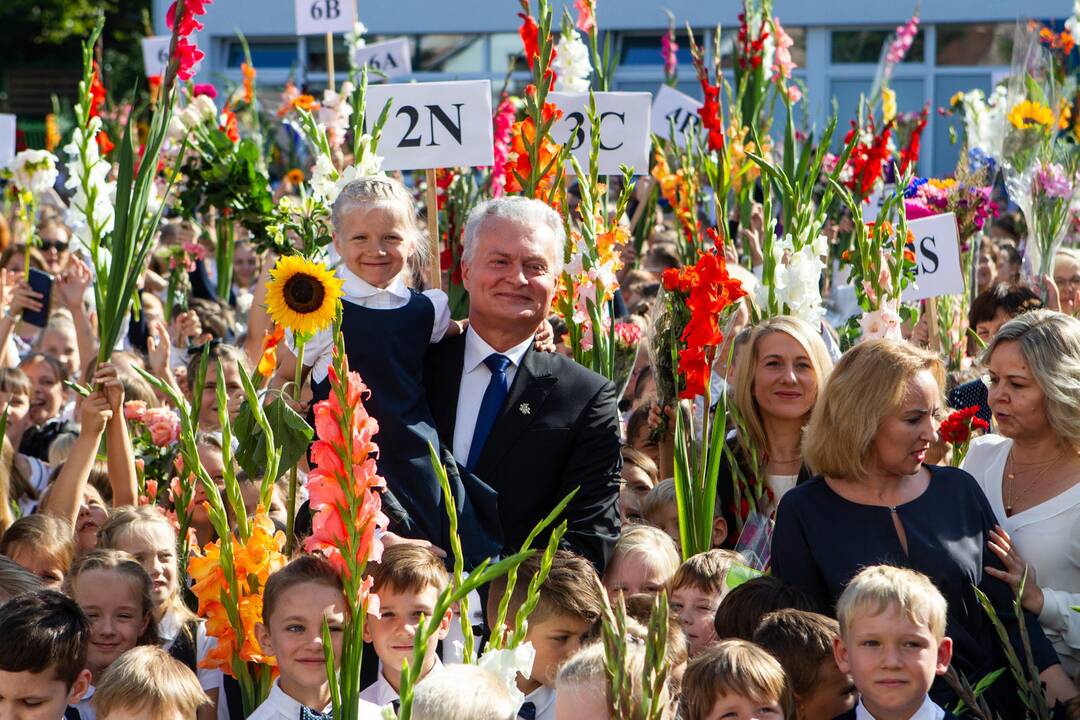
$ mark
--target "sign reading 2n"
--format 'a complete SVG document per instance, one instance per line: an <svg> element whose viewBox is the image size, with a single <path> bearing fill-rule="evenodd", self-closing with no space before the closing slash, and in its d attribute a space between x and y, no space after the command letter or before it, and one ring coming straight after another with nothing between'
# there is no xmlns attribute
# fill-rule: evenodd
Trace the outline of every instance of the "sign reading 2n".
<svg viewBox="0 0 1080 720"><path fill-rule="evenodd" d="M493 140L490 80L449 82L370 85L366 95L366 118L376 118L389 99L391 106L379 146L384 170L426 169L448 167L488 166L493 164Z"/></svg>

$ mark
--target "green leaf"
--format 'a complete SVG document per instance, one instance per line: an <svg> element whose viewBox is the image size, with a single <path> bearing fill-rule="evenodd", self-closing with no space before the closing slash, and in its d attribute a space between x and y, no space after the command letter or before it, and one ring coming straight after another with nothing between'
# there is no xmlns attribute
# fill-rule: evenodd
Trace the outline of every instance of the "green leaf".
<svg viewBox="0 0 1080 720"><path fill-rule="evenodd" d="M279 396L263 408L274 435L274 443L282 450L278 468L290 468L296 465L304 454L313 437L313 430L304 418L296 412ZM250 477L259 477L264 474L266 465L265 435L257 423L247 400L245 400L234 423L235 435L242 439L235 459Z"/></svg>

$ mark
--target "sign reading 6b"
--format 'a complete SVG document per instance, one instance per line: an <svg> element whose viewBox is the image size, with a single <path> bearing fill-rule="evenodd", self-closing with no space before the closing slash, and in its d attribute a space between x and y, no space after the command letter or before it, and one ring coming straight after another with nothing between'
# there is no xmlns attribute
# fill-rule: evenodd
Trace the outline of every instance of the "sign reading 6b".
<svg viewBox="0 0 1080 720"><path fill-rule="evenodd" d="M297 31L298 35L324 34L329 33L333 34L344 33L352 30L356 20L356 0L295 0L295 12Z"/></svg>

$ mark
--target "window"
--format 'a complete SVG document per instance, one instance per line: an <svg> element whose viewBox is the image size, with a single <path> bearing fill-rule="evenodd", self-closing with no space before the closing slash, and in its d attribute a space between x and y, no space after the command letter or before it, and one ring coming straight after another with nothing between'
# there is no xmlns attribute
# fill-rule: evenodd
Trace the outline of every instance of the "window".
<svg viewBox="0 0 1080 720"><path fill-rule="evenodd" d="M324 36L310 36L307 41L307 70L313 72L327 72L327 50ZM335 35L333 41L334 63L335 75L349 71L349 55L345 38L339 35Z"/></svg>
<svg viewBox="0 0 1080 720"><path fill-rule="evenodd" d="M663 66L662 43L662 37L667 33L655 33L653 34L624 34L620 39L619 46L618 65L623 66ZM685 28L677 28L676 35L676 41L679 46L677 53L678 65L690 65L692 61L689 41L686 34ZM695 42L701 47L704 43L704 37L699 33L695 33ZM597 38L600 45L600 51L603 52L602 38Z"/></svg>
<svg viewBox="0 0 1080 720"><path fill-rule="evenodd" d="M886 45L893 34L893 30L837 30L831 32L831 62L839 64L877 64L881 58ZM924 61L925 32L920 28L903 63L920 63Z"/></svg>
<svg viewBox="0 0 1080 720"><path fill-rule="evenodd" d="M485 72L483 35L447 34L429 34L419 36L413 64L415 70L421 71L455 73L476 73Z"/></svg>
<svg viewBox="0 0 1080 720"><path fill-rule="evenodd" d="M491 48L490 69L492 73L504 73L511 69L516 72L527 72L528 68L521 39L517 33L495 33L490 35Z"/></svg>
<svg viewBox="0 0 1080 720"><path fill-rule="evenodd" d="M1007 65L1011 63L1015 25L1011 23L966 23L962 24L937 24L936 64L946 66L970 66Z"/></svg>
<svg viewBox="0 0 1080 720"><path fill-rule="evenodd" d="M253 63L256 68L291 68L297 61L297 45L295 41L249 41L249 45ZM235 40L229 42L227 46L227 67L238 69L245 60L243 48L240 42Z"/></svg>

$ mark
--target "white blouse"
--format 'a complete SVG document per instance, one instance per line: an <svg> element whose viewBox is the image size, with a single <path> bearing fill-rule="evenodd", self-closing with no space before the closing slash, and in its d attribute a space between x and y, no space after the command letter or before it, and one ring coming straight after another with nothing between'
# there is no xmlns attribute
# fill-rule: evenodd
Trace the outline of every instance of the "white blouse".
<svg viewBox="0 0 1080 720"><path fill-rule="evenodd" d="M1080 668L1080 614L1072 610L1072 606L1080 605L1080 482L1052 498L1010 517L1006 516L1002 482L1006 462L1013 440L997 435L986 435L973 439L962 467L975 478L983 490L1000 524L1011 537L1020 555L1035 571L1037 581L1044 594L1044 605L1038 619L1068 674L1073 677Z"/></svg>

